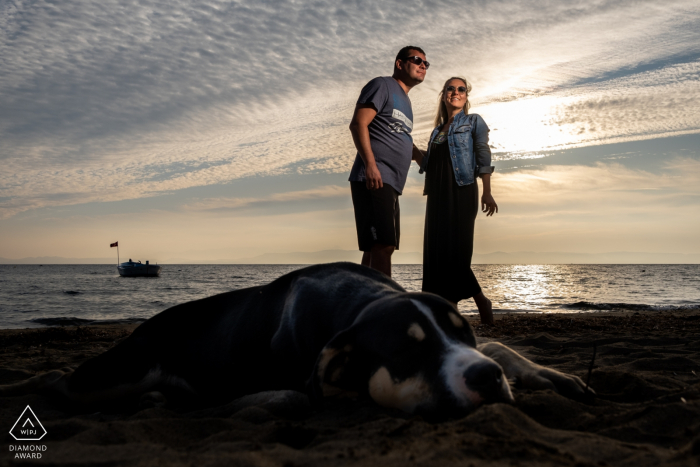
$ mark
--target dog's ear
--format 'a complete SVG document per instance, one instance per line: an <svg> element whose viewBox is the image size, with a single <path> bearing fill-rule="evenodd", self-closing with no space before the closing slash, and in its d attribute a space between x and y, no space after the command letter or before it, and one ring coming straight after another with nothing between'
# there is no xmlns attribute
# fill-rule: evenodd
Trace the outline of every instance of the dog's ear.
<svg viewBox="0 0 700 467"><path fill-rule="evenodd" d="M312 373L306 384L307 392L313 404L320 404L324 397L341 395L355 396L362 391L361 385L362 377L360 373L361 363L360 353L355 347L355 331L352 327L339 333L323 348L318 357Z"/></svg>

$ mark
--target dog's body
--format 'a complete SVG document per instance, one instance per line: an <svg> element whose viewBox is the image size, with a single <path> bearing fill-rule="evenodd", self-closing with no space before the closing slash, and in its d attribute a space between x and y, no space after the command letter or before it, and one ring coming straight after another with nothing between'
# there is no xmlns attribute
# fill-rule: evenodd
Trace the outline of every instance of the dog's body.
<svg viewBox="0 0 700 467"><path fill-rule="evenodd" d="M53 371L14 385L0 387L0 395L47 391L58 392L76 402L99 405L155 391L174 389L211 404L266 390L289 389L306 392L315 400L344 391L369 396L381 405L429 415L450 416L468 412L483 402L513 400L507 379L518 379L525 387L554 389L573 397L585 393L581 379L541 367L496 342L477 347L472 328L450 303L433 294L409 293L383 274L348 262L307 267L287 274L267 285L239 290L175 306L142 323L132 335L105 353L83 363L74 371Z"/></svg>

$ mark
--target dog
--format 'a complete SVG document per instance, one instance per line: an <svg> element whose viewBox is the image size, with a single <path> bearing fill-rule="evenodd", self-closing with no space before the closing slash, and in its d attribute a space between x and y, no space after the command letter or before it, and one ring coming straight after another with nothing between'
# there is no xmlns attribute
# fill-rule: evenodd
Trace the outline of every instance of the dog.
<svg viewBox="0 0 700 467"><path fill-rule="evenodd" d="M464 415L485 403L514 401L509 383L517 381L522 387L536 389L548 388L572 398L582 397L587 390L580 378L540 366L498 342L477 345L473 329L450 302L430 293L410 293L384 274L353 263L334 263L307 267L285 275L264 286L246 288L174 306L143 322L131 335L106 352L81 364L76 370L55 370L18 383L0 387L0 396L34 393L60 394L71 401L88 406L102 406L140 397L163 399L170 393L215 405L249 394L273 390L293 390L307 393L313 403L338 394L371 398L379 405L433 418L449 418Z"/></svg>

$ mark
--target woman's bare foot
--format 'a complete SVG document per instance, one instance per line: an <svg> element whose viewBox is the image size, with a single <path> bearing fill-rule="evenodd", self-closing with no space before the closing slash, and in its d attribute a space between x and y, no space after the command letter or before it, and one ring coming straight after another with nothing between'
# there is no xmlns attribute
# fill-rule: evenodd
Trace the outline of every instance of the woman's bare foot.
<svg viewBox="0 0 700 467"><path fill-rule="evenodd" d="M494 322L492 310L492 304L491 300L486 297L481 291L479 294L473 297L474 300L479 312L482 324L490 325L494 325Z"/></svg>

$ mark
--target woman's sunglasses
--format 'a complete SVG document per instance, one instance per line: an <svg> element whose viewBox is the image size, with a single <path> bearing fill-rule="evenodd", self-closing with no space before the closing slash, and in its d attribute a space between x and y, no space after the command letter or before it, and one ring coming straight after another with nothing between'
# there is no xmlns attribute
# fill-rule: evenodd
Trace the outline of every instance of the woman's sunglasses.
<svg viewBox="0 0 700 467"><path fill-rule="evenodd" d="M467 90L468 89L464 86L454 87L456 86L447 86L445 89L445 93L448 93L456 91L461 94L466 94Z"/></svg>
<svg viewBox="0 0 700 467"><path fill-rule="evenodd" d="M413 63L418 66L422 64L424 64L427 70L430 66L429 62L425 60L418 56L412 56L404 59Z"/></svg>

